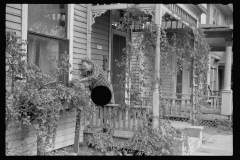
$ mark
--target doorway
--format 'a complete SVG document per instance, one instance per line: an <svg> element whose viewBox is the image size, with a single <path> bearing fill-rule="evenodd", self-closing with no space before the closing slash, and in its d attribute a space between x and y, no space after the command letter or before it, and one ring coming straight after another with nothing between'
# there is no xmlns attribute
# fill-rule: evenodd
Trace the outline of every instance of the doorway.
<svg viewBox="0 0 240 160"><path fill-rule="evenodd" d="M120 80L121 79L118 75L123 74L125 70L124 66L119 67L117 64L117 60L119 62L121 61L123 56L125 56L125 54L122 49L126 47L126 38L127 37L116 34L113 33L112 50L111 70L112 68L111 75L111 79L113 87L115 102L115 104L119 104L123 101L125 100L125 92L124 88L121 87ZM121 78L123 79L125 79L125 76ZM125 75L124 73L123 75Z"/></svg>

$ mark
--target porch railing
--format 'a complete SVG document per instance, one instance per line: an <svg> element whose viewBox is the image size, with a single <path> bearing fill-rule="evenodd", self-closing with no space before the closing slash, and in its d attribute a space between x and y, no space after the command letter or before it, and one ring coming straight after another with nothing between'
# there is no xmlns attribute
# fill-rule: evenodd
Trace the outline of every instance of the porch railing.
<svg viewBox="0 0 240 160"><path fill-rule="evenodd" d="M192 107L191 100L191 94L162 94L162 95L160 98L160 102L164 102L160 104L162 104L162 106L160 106L160 110L163 111L166 116L182 117L189 118L190 116L190 108ZM210 96L204 95L206 96L202 96L202 100L200 103L200 98L197 98L198 100L195 110L198 112L203 113L219 113L221 108L221 97L219 96Z"/></svg>
<svg viewBox="0 0 240 160"><path fill-rule="evenodd" d="M147 114L151 109L151 107L143 106L135 106L128 109L119 107L119 105L115 104L108 104L110 105L103 106L98 108L96 112L92 114L89 121L84 121L86 122L85 124L90 126L93 127L109 127L122 130L135 130L141 126L143 122L144 119L146 119Z"/></svg>

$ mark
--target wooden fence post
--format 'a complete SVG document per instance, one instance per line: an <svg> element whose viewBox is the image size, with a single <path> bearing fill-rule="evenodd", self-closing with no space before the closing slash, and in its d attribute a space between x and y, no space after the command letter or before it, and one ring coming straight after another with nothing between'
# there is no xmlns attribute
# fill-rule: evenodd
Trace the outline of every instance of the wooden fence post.
<svg viewBox="0 0 240 160"><path fill-rule="evenodd" d="M76 123L75 130L74 145L74 152L78 154L79 150L79 142L80 136L81 122L81 110L77 110Z"/></svg>

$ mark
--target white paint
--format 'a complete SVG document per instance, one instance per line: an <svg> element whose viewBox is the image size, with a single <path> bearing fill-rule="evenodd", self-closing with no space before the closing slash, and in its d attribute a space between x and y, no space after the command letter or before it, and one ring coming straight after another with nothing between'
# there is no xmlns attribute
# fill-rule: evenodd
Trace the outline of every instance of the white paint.
<svg viewBox="0 0 240 160"><path fill-rule="evenodd" d="M28 4L22 4L22 39L27 40L27 36L28 24Z"/></svg>
<svg viewBox="0 0 240 160"><path fill-rule="evenodd" d="M177 5L184 10L194 18L197 20L198 19L197 14L197 12L194 12L189 5L190 4L175 4Z"/></svg>
<svg viewBox="0 0 240 160"><path fill-rule="evenodd" d="M109 49L108 56L109 54L108 63L109 63L108 68L109 72L108 73L108 79L111 83L111 71L110 73L111 69L111 60L112 62L111 58L112 54L111 56L112 50L112 12L110 9L110 19L109 23L110 21L109 26Z"/></svg>
<svg viewBox="0 0 240 160"><path fill-rule="evenodd" d="M97 45L97 49L102 50L102 46L101 45Z"/></svg>
<svg viewBox="0 0 240 160"><path fill-rule="evenodd" d="M22 27L21 34L22 32L22 38L23 40L27 40L28 24L28 4L22 4ZM27 43L26 45L21 47L24 49L25 49L25 53L27 53ZM23 60L27 59L27 56L25 56L21 59Z"/></svg>
<svg viewBox="0 0 240 160"><path fill-rule="evenodd" d="M71 69L73 69L73 33L74 17L74 4L68 4L68 24L67 22L68 26L68 32L67 37L69 40L69 62L71 65ZM72 74L69 74L69 80L72 80L73 76Z"/></svg>

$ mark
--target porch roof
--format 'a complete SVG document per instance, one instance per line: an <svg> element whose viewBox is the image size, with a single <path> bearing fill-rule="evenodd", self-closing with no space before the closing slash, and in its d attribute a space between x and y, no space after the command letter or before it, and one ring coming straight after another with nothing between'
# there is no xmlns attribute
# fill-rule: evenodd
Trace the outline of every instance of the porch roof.
<svg viewBox="0 0 240 160"><path fill-rule="evenodd" d="M226 38L232 38L233 36L233 29L232 29L228 26L221 25L203 24L199 24L199 28L203 29L209 44L211 48L211 51L225 51L226 47Z"/></svg>

